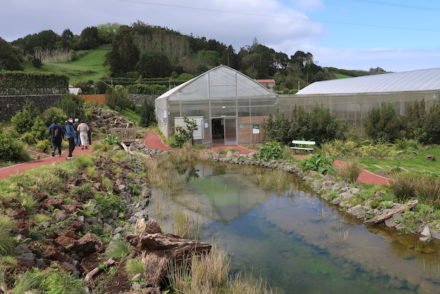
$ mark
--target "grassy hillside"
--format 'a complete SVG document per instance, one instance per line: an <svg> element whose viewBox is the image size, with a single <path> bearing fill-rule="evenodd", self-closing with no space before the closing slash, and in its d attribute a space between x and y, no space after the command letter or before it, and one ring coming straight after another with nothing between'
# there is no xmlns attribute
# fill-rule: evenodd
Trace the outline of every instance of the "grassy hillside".
<svg viewBox="0 0 440 294"><path fill-rule="evenodd" d="M52 63L44 64L39 70L31 66L33 65L26 65L25 71L40 72L49 72L67 75L70 79L69 84L75 84L79 82L84 82L90 80L97 80L110 74L110 66L104 65L106 54L111 50L107 45L93 50L86 51L79 56L76 60L62 63Z"/></svg>
<svg viewBox="0 0 440 294"><path fill-rule="evenodd" d="M338 79L351 78L352 76L345 74L340 73L336 73L334 74L336 79Z"/></svg>

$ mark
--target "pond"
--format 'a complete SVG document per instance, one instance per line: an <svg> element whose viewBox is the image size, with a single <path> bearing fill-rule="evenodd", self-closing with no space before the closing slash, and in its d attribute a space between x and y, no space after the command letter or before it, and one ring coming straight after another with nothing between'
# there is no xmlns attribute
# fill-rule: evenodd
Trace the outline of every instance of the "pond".
<svg viewBox="0 0 440 294"><path fill-rule="evenodd" d="M200 238L209 242L214 242L231 256L232 270L249 272L266 280L277 293L440 293L440 243L425 244L418 241L418 237L400 235L381 226L367 226L332 207L315 195L294 176L283 172L256 168L204 163L192 167L184 172L186 180L180 188L170 192L154 190L150 207L152 216L158 220L166 231L172 231L172 225L176 212L186 214L199 223Z"/></svg>

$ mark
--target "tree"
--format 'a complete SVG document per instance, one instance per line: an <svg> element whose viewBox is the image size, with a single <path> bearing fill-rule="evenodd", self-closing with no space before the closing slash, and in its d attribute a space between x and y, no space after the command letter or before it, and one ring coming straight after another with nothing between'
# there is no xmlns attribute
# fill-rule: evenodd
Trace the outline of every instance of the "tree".
<svg viewBox="0 0 440 294"><path fill-rule="evenodd" d="M104 43L109 44L111 43L118 30L121 25L117 23L108 23L100 25L97 27L98 31L98 36L100 40Z"/></svg>
<svg viewBox="0 0 440 294"><path fill-rule="evenodd" d="M148 51L143 53L141 58L137 66L137 70L142 76L146 78L159 77L164 77L169 76L171 72L171 68L170 63L167 57L159 52L152 51Z"/></svg>
<svg viewBox="0 0 440 294"><path fill-rule="evenodd" d="M86 50L95 48L101 44L98 34L98 31L97 27L93 26L91 27L87 27L83 29L80 35L79 44L79 49Z"/></svg>
<svg viewBox="0 0 440 294"><path fill-rule="evenodd" d="M69 29L65 29L62 33L61 38L61 44L63 48L72 48L72 42L74 38L74 36L73 32Z"/></svg>
<svg viewBox="0 0 440 294"><path fill-rule="evenodd" d="M84 117L84 110L83 106L84 102L83 101L79 96L72 94L67 94L57 103L56 107L60 108L67 116L74 118L78 118L83 119Z"/></svg>
<svg viewBox="0 0 440 294"><path fill-rule="evenodd" d="M367 136L377 142L393 142L401 137L401 133L402 125L400 116L396 112L392 104L388 103L382 103L380 107L374 108L368 113L364 123L364 125Z"/></svg>
<svg viewBox="0 0 440 294"><path fill-rule="evenodd" d="M19 49L17 49L1 38L0 39L0 70L21 70L23 69L22 64L23 60L23 56Z"/></svg>
<svg viewBox="0 0 440 294"><path fill-rule="evenodd" d="M131 71L133 71L139 59L139 49L135 46L129 27L121 27L115 37L112 43L112 48L107 56L107 60L110 65L112 73L117 75Z"/></svg>

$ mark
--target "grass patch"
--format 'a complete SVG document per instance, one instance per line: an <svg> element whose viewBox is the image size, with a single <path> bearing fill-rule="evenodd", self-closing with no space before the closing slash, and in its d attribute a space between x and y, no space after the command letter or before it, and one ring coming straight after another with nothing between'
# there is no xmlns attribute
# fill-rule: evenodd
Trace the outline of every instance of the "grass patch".
<svg viewBox="0 0 440 294"><path fill-rule="evenodd" d="M352 183L356 182L357 178L358 178L361 172L361 168L359 164L358 163L354 161L350 161L343 167L338 171L338 174L345 182Z"/></svg>
<svg viewBox="0 0 440 294"><path fill-rule="evenodd" d="M49 63L45 64L39 69L34 68L31 64L25 66L25 71L30 72L52 73L63 74L69 77L69 81L71 84L75 84L79 82L85 82L91 80L97 80L110 75L110 69L108 65L104 65L107 54L110 50L109 46L102 46L96 49L89 50L81 54L76 60L62 63Z"/></svg>
<svg viewBox="0 0 440 294"><path fill-rule="evenodd" d="M129 120L133 122L137 125L139 126L140 124L141 118L140 113L139 115L136 111L129 109L125 109L121 111L122 116Z"/></svg>

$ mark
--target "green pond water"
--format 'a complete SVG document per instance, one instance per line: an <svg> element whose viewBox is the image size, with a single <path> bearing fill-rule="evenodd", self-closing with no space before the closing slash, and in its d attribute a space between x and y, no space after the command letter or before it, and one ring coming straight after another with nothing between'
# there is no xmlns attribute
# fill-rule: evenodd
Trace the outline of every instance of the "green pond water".
<svg viewBox="0 0 440 294"><path fill-rule="evenodd" d="M150 207L152 216L159 220L166 231L172 231L173 218L179 213L184 213L200 224L200 239L215 243L230 254L233 271L246 271L264 279L278 293L440 293L440 243L425 244L418 241L417 237L400 235L383 227L369 227L329 206L293 176L285 173L261 169L209 164L199 164L186 173L187 182L176 191L166 193L159 190L154 190Z"/></svg>

